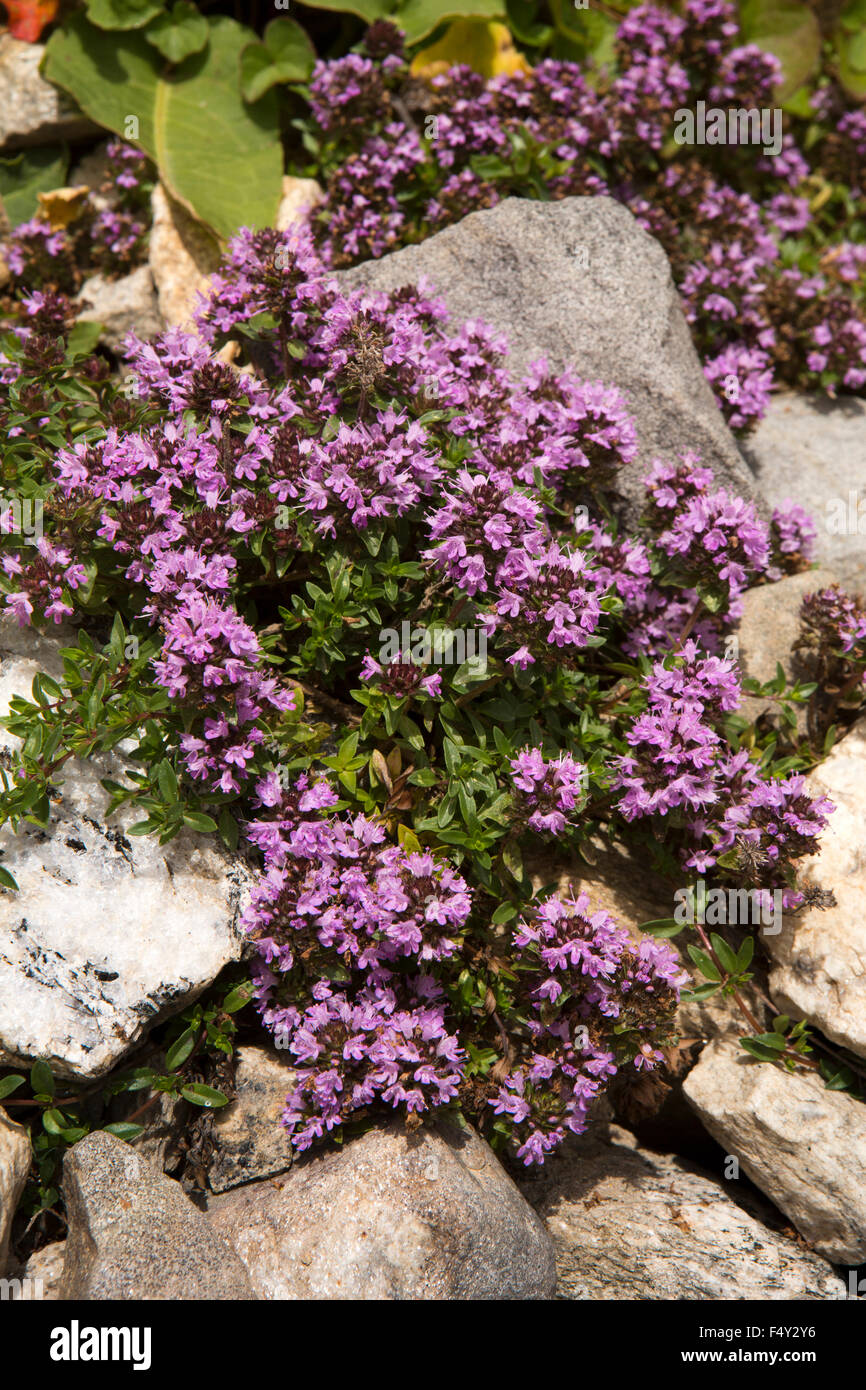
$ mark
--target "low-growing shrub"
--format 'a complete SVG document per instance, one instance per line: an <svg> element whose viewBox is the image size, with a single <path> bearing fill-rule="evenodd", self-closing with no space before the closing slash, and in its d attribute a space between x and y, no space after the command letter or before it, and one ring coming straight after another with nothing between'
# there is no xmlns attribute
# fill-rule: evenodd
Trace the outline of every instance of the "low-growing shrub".
<svg viewBox="0 0 866 1390"><path fill-rule="evenodd" d="M647 480L644 525L637 537L621 529L616 482L636 456L635 430L618 390L536 364L516 384L503 371L501 342L477 322L446 331L443 307L422 288L386 296L342 291L321 265L306 234L266 231L239 235L198 314L198 331L132 345L133 385L119 392L99 363L66 346L68 304L41 292L24 299L26 325L7 337L3 366L4 479L12 494L41 504L43 532L28 545L16 531L14 498L0 516L0 574L7 612L22 624L74 623L62 681L40 676L6 719L22 748L1 770L3 818L44 824L66 759L123 746L129 771L105 782L108 810L140 808L134 834L216 833L261 865L245 924L257 946L256 991L263 1018L298 1067L284 1118L298 1147L381 1104L413 1115L457 1105L499 1143L510 1139L528 1164L585 1124L588 1106L617 1068L651 1068L659 1062L685 972L664 937L681 928L667 921L636 942L588 897L534 881L533 863L553 843L565 863L600 842L628 841L678 884L695 872L802 904L795 863L814 848L831 806L809 795L802 775L823 749L796 735L796 708L815 687L771 684L781 715L757 728L738 715L742 680L723 648L745 587L806 564L810 530L800 512L764 521L751 504L721 490L694 456L657 462ZM845 720L862 697L861 610L823 597L812 626L822 660L844 645L847 683L831 713ZM706 991L736 991L747 976L752 949L735 954L698 924ZM787 1057L805 1048L799 1033L778 1042Z"/></svg>

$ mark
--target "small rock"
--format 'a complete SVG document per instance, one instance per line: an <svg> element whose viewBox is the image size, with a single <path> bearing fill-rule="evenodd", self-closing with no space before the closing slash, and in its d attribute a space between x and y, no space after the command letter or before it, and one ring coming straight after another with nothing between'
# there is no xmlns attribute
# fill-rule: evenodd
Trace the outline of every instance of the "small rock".
<svg viewBox="0 0 866 1390"><path fill-rule="evenodd" d="M555 1276L553 1250L544 1228L487 1146L474 1132L450 1128L422 1129L411 1135L394 1123L350 1141L340 1151L320 1153L300 1160L280 1182L254 1184L211 1199L207 1207L215 1228L239 1252L259 1297L272 1300L319 1299L541 1299L552 1296Z"/></svg>
<svg viewBox="0 0 866 1390"><path fill-rule="evenodd" d="M66 1250L66 1241L59 1241L43 1247L35 1252L17 1274L18 1285L13 1291L13 1299L25 1301L54 1301L60 1298L59 1290Z"/></svg>
<svg viewBox="0 0 866 1390"><path fill-rule="evenodd" d="M306 222L310 212L324 199L324 193L317 180L310 178L301 178L285 174L282 185L282 195L275 222L276 229L283 232L297 222Z"/></svg>
<svg viewBox="0 0 866 1390"><path fill-rule="evenodd" d="M823 395L786 392L772 397L765 415L742 446L763 494L773 507L792 501L809 511L817 527L815 558L820 564L834 571L844 585L860 592L866 591L866 403L849 396L832 400Z"/></svg>
<svg viewBox="0 0 866 1390"><path fill-rule="evenodd" d="M728 1154L736 1156L753 1182L786 1214L800 1233L819 1253L835 1264L856 1265L866 1259L866 1107L846 1093L828 1090L813 1072L798 1071L791 1075L775 1064L757 1062L727 1041L710 1043L684 1082L684 1093L711 1134Z"/></svg>
<svg viewBox="0 0 866 1390"><path fill-rule="evenodd" d="M45 50L44 45L17 40L4 32L0 37L0 147L14 149L33 144L46 144L55 141L73 141L98 132L98 127L78 109L67 94L55 87L41 76L39 69Z"/></svg>
<svg viewBox="0 0 866 1390"><path fill-rule="evenodd" d="M671 1156L641 1149L629 1132L612 1126L609 1141L588 1135L568 1143L546 1163L539 1180L526 1187L557 1248L558 1297L573 1300L773 1300L846 1298L845 1286L827 1263L764 1226L734 1202L722 1181Z"/></svg>
<svg viewBox="0 0 866 1390"><path fill-rule="evenodd" d="M77 315L78 321L100 323L103 330L99 338L109 349L122 356L127 335L133 331L142 339L154 338L163 330L152 277L148 265L143 265L124 277L112 280L98 273L87 279L82 286L77 302L82 307Z"/></svg>
<svg viewBox="0 0 866 1390"><path fill-rule="evenodd" d="M197 296L208 288L208 276L217 269L220 259L220 249L216 238L170 196L159 182L153 189L152 202L153 221L149 241L149 263L157 293L160 313L167 326L193 331L192 316L196 308Z"/></svg>
<svg viewBox="0 0 866 1390"><path fill-rule="evenodd" d="M821 568L784 577L777 582L752 588L743 595L743 614L737 630L738 658L743 677L764 683L774 679L780 663L789 682L811 679L793 649L800 632L800 609L804 597L838 582L836 574ZM776 702L747 695L737 713L753 722L765 712L780 708ZM806 734L806 707L797 708L799 734Z"/></svg>
<svg viewBox="0 0 866 1390"><path fill-rule="evenodd" d="M31 1157L31 1145L27 1130L9 1119L5 1111L0 1108L0 1278L5 1274L8 1258L10 1230L14 1214L30 1169Z"/></svg>
<svg viewBox="0 0 866 1390"><path fill-rule="evenodd" d="M174 1181L154 1171L130 1146L104 1131L96 1131L78 1142L63 1158L63 1188L70 1227L59 1296L64 1299L112 1300L231 1300L255 1298L244 1265Z"/></svg>
<svg viewBox="0 0 866 1390"><path fill-rule="evenodd" d="M104 1075L158 1022L192 1003L229 962L240 958L244 942L237 921L249 874L241 860L224 854L211 837L184 832L164 847L152 837L129 838L125 832L142 814L126 807L108 825L103 821L107 795L99 781L107 776L123 782L127 764L119 750L87 760L66 763L47 829L23 824L17 836L7 827L0 830L0 861L14 875L21 891L0 893L0 1065L25 1065L40 1057L49 1062L58 1075L90 1079ZM62 677L60 646L76 642L68 628L50 636L19 628L11 618L0 618L0 714L7 713L12 695L31 697L32 678L39 670ZM0 730L0 745L13 750L17 740Z"/></svg>
<svg viewBox="0 0 866 1390"><path fill-rule="evenodd" d="M835 894L837 906L824 909L814 907L796 915L785 915L781 933L763 938L776 965L770 976L770 993L781 1010L798 1017L807 1017L830 1039L866 1057L866 867L863 856L863 826L866 791L866 720L860 720L807 778L811 795L827 794L836 807L821 837L819 853L798 862L798 878L803 882L813 882Z"/></svg>
<svg viewBox="0 0 866 1390"><path fill-rule="evenodd" d="M715 474L716 483L750 499L758 497L755 481L720 413L697 356L663 250L624 206L608 198L575 197L551 203L510 197L489 210L476 212L424 241L340 273L343 283L380 290L396 289L426 276L445 300L454 323L477 318L509 337L508 367L516 377L543 355L554 368L571 367L579 376L613 385L625 392L636 423L640 453L633 466L621 472L617 485L637 511L644 501L643 478L655 457L670 460L685 450L695 450ZM575 247L586 252L577 259Z"/></svg>
<svg viewBox="0 0 866 1390"><path fill-rule="evenodd" d="M213 1192L222 1192L255 1179L261 1179L286 1171L292 1163L292 1151L286 1130L279 1122L287 1095L293 1084L294 1073L284 1057L259 1046L246 1045L238 1048L234 1081L237 1098L228 1106L214 1113L213 1132L216 1150L207 1174Z"/></svg>

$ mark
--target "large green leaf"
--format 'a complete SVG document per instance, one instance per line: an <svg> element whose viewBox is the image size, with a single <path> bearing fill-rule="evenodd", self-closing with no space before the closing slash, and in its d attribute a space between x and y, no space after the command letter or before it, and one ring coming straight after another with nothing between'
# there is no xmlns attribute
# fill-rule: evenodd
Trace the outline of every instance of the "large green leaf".
<svg viewBox="0 0 866 1390"><path fill-rule="evenodd" d="M67 158L64 149L57 146L44 146L25 150L13 156L0 160L0 198L12 228L32 217L38 209L37 194L62 187L66 180Z"/></svg>
<svg viewBox="0 0 866 1390"><path fill-rule="evenodd" d="M780 100L785 101L812 75L819 63L821 48L820 30L816 17L804 0L740 0L740 24L744 42L752 42L779 58L783 68L784 78L777 94Z"/></svg>
<svg viewBox="0 0 866 1390"><path fill-rule="evenodd" d="M188 58L171 76L158 84L155 121L156 158L160 173L175 196L220 235L228 238L241 225L259 227L273 225L282 189L283 160L279 134L279 114L276 93L270 92L252 107L244 102L240 89L240 55L250 38L250 31L227 17L211 19L208 52Z"/></svg>
<svg viewBox="0 0 866 1390"><path fill-rule="evenodd" d="M156 162L162 179L175 198L223 237L231 236L241 225L260 226L273 224L281 190L282 162L277 101L272 92L251 108L244 103L240 90L240 54L254 34L228 17L209 20L210 41L206 50L188 58L166 76L162 59L140 32L105 33L77 14L49 39L44 66L45 76L70 92L92 119L130 139L130 117L138 120L138 142Z"/></svg>
<svg viewBox="0 0 866 1390"><path fill-rule="evenodd" d="M142 27L163 9L163 0L87 0L87 14L92 23L104 29L117 31L130 30Z"/></svg>
<svg viewBox="0 0 866 1390"><path fill-rule="evenodd" d="M854 98L861 101L866 100L866 0L852 0L840 14L835 36L838 59L838 80Z"/></svg>
<svg viewBox="0 0 866 1390"><path fill-rule="evenodd" d="M48 41L42 67L46 79L72 93L85 113L98 123L130 140L130 117L139 121L137 142L152 156L155 144L153 121L156 85L162 61L140 32L108 33L89 23L85 16L79 13L70 17L62 28L55 31Z"/></svg>
<svg viewBox="0 0 866 1390"><path fill-rule="evenodd" d="M393 0L303 0L304 4L310 8L323 9L330 11L351 13L371 24L376 20L390 15L395 7Z"/></svg>
<svg viewBox="0 0 866 1390"><path fill-rule="evenodd" d="M460 0L406 0L392 16L392 21L404 30L408 44L416 43L434 31L439 25L458 19L502 19L505 15L505 0L465 0L461 5Z"/></svg>

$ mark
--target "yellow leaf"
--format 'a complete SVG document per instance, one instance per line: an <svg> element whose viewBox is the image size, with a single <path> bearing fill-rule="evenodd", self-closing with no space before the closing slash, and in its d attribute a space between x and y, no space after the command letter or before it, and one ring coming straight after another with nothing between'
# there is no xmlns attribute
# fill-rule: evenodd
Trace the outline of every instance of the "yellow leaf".
<svg viewBox="0 0 866 1390"><path fill-rule="evenodd" d="M73 222L82 212L90 191L86 185L75 187L66 187L37 194L41 215L49 224L52 231L61 230Z"/></svg>
<svg viewBox="0 0 866 1390"><path fill-rule="evenodd" d="M456 20L450 24L442 38L436 43L419 51L411 63L411 75L425 78L429 78L445 71L451 66L458 63L466 64L485 77L532 71L526 59L514 46L510 32L505 25L494 21L472 20Z"/></svg>

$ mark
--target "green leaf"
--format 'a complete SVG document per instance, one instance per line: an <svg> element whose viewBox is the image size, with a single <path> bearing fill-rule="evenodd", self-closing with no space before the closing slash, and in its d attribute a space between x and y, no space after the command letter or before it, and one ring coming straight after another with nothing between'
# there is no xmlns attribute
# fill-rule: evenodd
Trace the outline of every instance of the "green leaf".
<svg viewBox="0 0 866 1390"><path fill-rule="evenodd" d="M224 843L229 850L234 851L237 847L239 840L239 828L237 822L225 806L220 814L219 825L219 833Z"/></svg>
<svg viewBox="0 0 866 1390"><path fill-rule="evenodd" d="M55 1084L51 1068L48 1063L43 1060L37 1060L30 1071L30 1085L34 1094L53 1096L55 1092Z"/></svg>
<svg viewBox="0 0 866 1390"><path fill-rule="evenodd" d="M715 982L721 982L722 978L718 968L708 953L693 945L687 947L690 958L704 976L708 979Z"/></svg>
<svg viewBox="0 0 866 1390"><path fill-rule="evenodd" d="M185 825L194 830L203 833L210 833L214 832L218 829L217 822L211 817L205 813L190 811L186 811L183 815L183 821Z"/></svg>
<svg viewBox="0 0 866 1390"><path fill-rule="evenodd" d="M670 938L675 936L683 930L686 924L678 922L673 918L655 919L640 925L639 930L644 933L661 938Z"/></svg>
<svg viewBox="0 0 866 1390"><path fill-rule="evenodd" d="M5 1099L16 1091L21 1085L25 1084L26 1078L17 1074L13 1074L0 1078L0 1101Z"/></svg>
<svg viewBox="0 0 866 1390"><path fill-rule="evenodd" d="M163 0L87 0L87 11L90 22L104 30L131 30L143 27L163 9Z"/></svg>
<svg viewBox="0 0 866 1390"><path fill-rule="evenodd" d="M17 882L9 871L0 866L0 886L15 891L20 891Z"/></svg>
<svg viewBox="0 0 866 1390"><path fill-rule="evenodd" d="M49 38L43 62L43 73L48 80L72 94L85 112L101 125L128 139L128 117L135 116L139 123L139 143L152 157L155 152L154 111L159 59L141 33L108 34L91 24L82 13L71 14Z"/></svg>
<svg viewBox="0 0 866 1390"><path fill-rule="evenodd" d="M253 998L253 991L250 985L241 984L232 989L223 1002L223 1011L232 1014L243 1008Z"/></svg>
<svg viewBox="0 0 866 1390"><path fill-rule="evenodd" d="M207 20L188 0L177 0L170 12L162 11L147 26L145 36L169 62L177 64L193 54L200 52L208 42L209 32Z"/></svg>
<svg viewBox="0 0 866 1390"><path fill-rule="evenodd" d="M190 56L165 77L163 60L141 31L109 34L91 25L82 14L74 14L49 38L44 63L45 77L71 93L88 116L130 140L129 117L139 122L138 142L157 164L161 178L176 200L223 238L233 235L241 225L272 226L281 194L283 165L276 94L270 93L251 109L244 103L240 89L240 54L254 34L226 16L208 20L210 41L207 50Z"/></svg>
<svg viewBox="0 0 866 1390"><path fill-rule="evenodd" d="M103 326L100 322L79 321L74 324L67 337L67 357L73 359L92 355L102 335Z"/></svg>
<svg viewBox="0 0 866 1390"><path fill-rule="evenodd" d="M0 160L0 198L12 228L33 217L38 208L38 193L47 192L64 186L67 175L67 158L65 150L58 146L45 146L26 150Z"/></svg>
<svg viewBox="0 0 866 1390"><path fill-rule="evenodd" d="M201 1083L193 1083L181 1088L181 1096L192 1104L205 1108L220 1108L228 1103L228 1097L221 1092Z"/></svg>
<svg viewBox="0 0 866 1390"><path fill-rule="evenodd" d="M394 6L386 0L304 0L305 4L310 8L353 14L364 20L369 26L376 20L390 15ZM393 22L399 23L399 20L395 17Z"/></svg>
<svg viewBox="0 0 866 1390"><path fill-rule="evenodd" d="M166 802L173 803L178 800L178 781L176 773L167 760L163 759L157 767L157 781L161 794Z"/></svg>
<svg viewBox="0 0 866 1390"><path fill-rule="evenodd" d="M305 31L294 20L283 17L271 21L264 32L263 42L246 47L241 56L241 89L247 102L255 102L274 85L280 83L302 83L307 81L315 63L316 53Z"/></svg>
<svg viewBox="0 0 866 1390"><path fill-rule="evenodd" d="M753 42L766 51L774 54L781 61L784 77L777 95L783 101L792 96L811 76L817 67L820 58L821 38L818 22L810 7L801 0L740 0L741 43Z"/></svg>
<svg viewBox="0 0 866 1390"><path fill-rule="evenodd" d="M129 1122L114 1122L102 1127L104 1131L126 1142L129 1142L138 1137L144 1132L145 1126Z"/></svg>
<svg viewBox="0 0 866 1390"><path fill-rule="evenodd" d="M742 1048L760 1061L777 1061L780 1057L780 1050L774 1045L765 1043L761 1038L740 1038ZM784 1040L782 1042L784 1048Z"/></svg>
<svg viewBox="0 0 866 1390"><path fill-rule="evenodd" d="M684 993L680 997L682 1002L700 1002L714 995L721 987L720 983L706 983L695 987L694 989Z"/></svg>
<svg viewBox="0 0 866 1390"><path fill-rule="evenodd" d="M734 975L738 973L738 962L737 955L723 938L718 933L711 933L710 938L713 948L725 971L729 975Z"/></svg>
<svg viewBox="0 0 866 1390"><path fill-rule="evenodd" d="M460 0L406 0L405 4L390 18L405 32L407 43L414 44L427 36L442 24L458 19L505 19L505 0L465 0L461 5Z"/></svg>
<svg viewBox="0 0 866 1390"><path fill-rule="evenodd" d="M787 1044L785 1036L775 1031L773 1032L756 1035L750 1039L741 1039L740 1042L752 1041L770 1049L776 1052L781 1052L785 1050Z"/></svg>
<svg viewBox="0 0 866 1390"><path fill-rule="evenodd" d="M187 1060L193 1050L198 1032L197 1027L190 1027L185 1030L174 1042L169 1048L166 1055L166 1066L169 1071L175 1071Z"/></svg>

